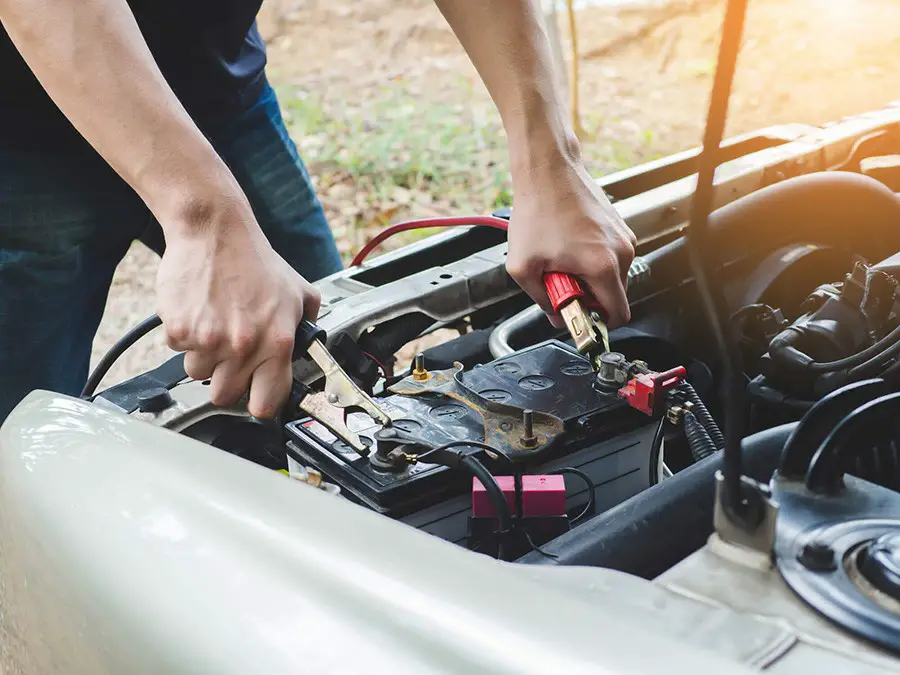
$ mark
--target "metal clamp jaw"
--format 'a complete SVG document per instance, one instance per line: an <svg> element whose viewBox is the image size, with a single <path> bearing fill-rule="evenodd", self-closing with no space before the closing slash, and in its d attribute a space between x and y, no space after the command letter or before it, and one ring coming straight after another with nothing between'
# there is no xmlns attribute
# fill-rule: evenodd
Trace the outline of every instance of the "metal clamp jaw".
<svg viewBox="0 0 900 675"><path fill-rule="evenodd" d="M591 304L588 296L577 279L568 274L554 272L544 275L544 284L553 310L560 313L579 352L592 355L592 361L596 361L596 356L609 351L609 342L607 326L601 318L602 307L596 303ZM599 366L595 362L595 368Z"/></svg>
<svg viewBox="0 0 900 675"><path fill-rule="evenodd" d="M349 429L343 419L343 411L347 409L358 409L363 411L383 427L390 426L391 418L369 395L364 392L340 366L324 345L325 331L304 318L299 325L295 338L295 359L305 352L318 366L325 376L325 385L324 392L314 392L308 388L303 391L297 406L323 424L351 447L363 456L368 455L368 447L364 444L356 433Z"/></svg>

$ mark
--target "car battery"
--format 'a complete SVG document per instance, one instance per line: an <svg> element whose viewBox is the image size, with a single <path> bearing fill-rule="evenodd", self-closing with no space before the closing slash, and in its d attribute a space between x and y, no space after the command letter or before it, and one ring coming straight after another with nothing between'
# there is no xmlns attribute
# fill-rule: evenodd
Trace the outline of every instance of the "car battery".
<svg viewBox="0 0 900 675"><path fill-rule="evenodd" d="M462 383L483 398L554 415L564 422L564 431L550 451L538 457L539 462L521 466L521 473L539 473L549 468L571 466L585 471L593 482L598 508L607 508L648 487L657 473L650 456L654 421L632 409L613 392L596 387L594 374L587 359L562 342L550 340L463 372ZM343 494L383 514L402 519L450 540L464 540L472 476L466 472L423 462L391 471L371 461L379 446L374 433L380 428L364 413L350 413L346 423L372 451L369 457L362 457L316 420L307 417L286 425L289 452L314 467L341 486ZM460 401L438 394L411 396L392 394L377 399L399 428L404 424L425 426L434 446L449 440L484 441L484 419ZM586 503L589 487L572 480L566 490L574 506ZM507 473L510 465L488 466L497 473ZM449 519L456 523L445 531L440 525ZM410 453L423 450L410 447Z"/></svg>

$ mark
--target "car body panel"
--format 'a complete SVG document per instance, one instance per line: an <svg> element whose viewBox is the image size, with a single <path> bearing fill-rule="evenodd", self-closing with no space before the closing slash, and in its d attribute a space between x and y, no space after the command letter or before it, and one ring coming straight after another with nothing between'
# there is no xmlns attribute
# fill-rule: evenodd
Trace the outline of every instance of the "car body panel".
<svg viewBox="0 0 900 675"><path fill-rule="evenodd" d="M590 598L591 587L603 583L605 570L579 570L579 576L555 584L573 570L533 568L498 562L434 538L334 496L165 429L64 396L35 391L22 402L0 430L0 609L0 642L7 672L86 674L121 673L485 673L742 673L743 668L619 619Z"/></svg>

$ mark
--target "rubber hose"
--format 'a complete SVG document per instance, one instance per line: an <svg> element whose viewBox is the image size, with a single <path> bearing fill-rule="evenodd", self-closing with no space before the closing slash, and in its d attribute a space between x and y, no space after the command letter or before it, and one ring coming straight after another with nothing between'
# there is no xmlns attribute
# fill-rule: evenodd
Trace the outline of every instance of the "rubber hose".
<svg viewBox="0 0 900 675"><path fill-rule="evenodd" d="M900 383L900 360L890 366L880 374L880 377L890 384L894 385Z"/></svg>
<svg viewBox="0 0 900 675"><path fill-rule="evenodd" d="M697 420L704 428L718 450L724 449L725 445L725 441L724 436L716 422L699 396L696 391L690 383L684 382L681 386L688 399L693 406L692 411Z"/></svg>
<svg viewBox="0 0 900 675"><path fill-rule="evenodd" d="M879 341L863 350L850 356L831 362L812 362L807 367L811 372L818 373L842 370L846 368L859 367L880 358L886 353L895 348L900 338L900 327L893 330Z"/></svg>
<svg viewBox="0 0 900 675"><path fill-rule="evenodd" d="M706 430L691 411L685 411L683 414L683 423L685 435L691 452L696 463L717 452L717 449Z"/></svg>
<svg viewBox="0 0 900 675"><path fill-rule="evenodd" d="M850 376L854 378L877 375L878 370L883 368L893 359L900 355L900 337L897 337L897 341L880 353L867 361L855 367L850 370Z"/></svg>

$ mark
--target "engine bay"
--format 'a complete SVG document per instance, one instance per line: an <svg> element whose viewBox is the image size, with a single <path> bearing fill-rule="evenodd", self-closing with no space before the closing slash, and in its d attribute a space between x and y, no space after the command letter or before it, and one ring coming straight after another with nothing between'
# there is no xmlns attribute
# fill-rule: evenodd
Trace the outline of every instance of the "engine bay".
<svg viewBox="0 0 900 675"><path fill-rule="evenodd" d="M276 422L253 419L242 406L220 409L210 404L204 383L186 377L181 356L92 397L93 403L183 434L302 482L382 515L482 554L530 565L591 565L651 578L667 573L704 546L722 517L714 510L723 461L723 366L701 306L683 234L697 153L687 153L600 181L639 238L638 257L628 275L632 324L609 333L610 348L594 360L583 353L564 330L556 330L506 275L504 233L472 226L437 235L324 279L316 285L322 293L321 339L350 382L335 378L307 356L296 359L292 400ZM851 492L869 495L854 502L880 523L875 534L847 538L848 577L863 579L891 626L898 620L885 597L894 598L893 540L900 475L895 416L865 412L884 433L853 422L863 446L820 473L841 506L815 506L806 470L839 422L896 391L900 381L900 205L889 176L865 176L860 160L900 150L900 108L890 108L819 129L776 128L727 143L708 231L720 260L718 273L740 354L748 414L743 466L761 482L773 481L780 501L853 517L853 501L834 487L846 471ZM786 557L806 569L845 570L830 553L811 551L802 548ZM405 346L433 333L444 337L411 357ZM816 422L819 431L786 441L784 430L808 429ZM820 605L829 592L814 584ZM895 635L877 641L895 649Z"/></svg>

